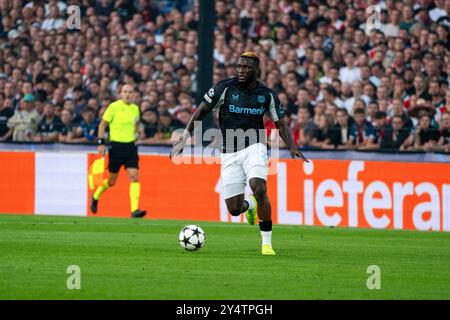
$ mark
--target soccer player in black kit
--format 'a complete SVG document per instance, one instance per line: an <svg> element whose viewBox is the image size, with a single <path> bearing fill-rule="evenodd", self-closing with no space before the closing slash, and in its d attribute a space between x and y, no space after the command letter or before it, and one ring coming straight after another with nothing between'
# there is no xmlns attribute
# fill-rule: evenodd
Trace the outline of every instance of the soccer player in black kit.
<svg viewBox="0 0 450 320"><path fill-rule="evenodd" d="M204 98L187 125L184 133L174 145L170 157L178 156L182 151L187 140L194 128L194 121L203 119L206 114L219 107L219 122L222 135L221 174L224 196L227 207L231 215L237 216L244 212L249 223L254 224L257 213L262 239L262 255L275 255L271 241L272 230L271 207L267 194L266 182L268 171L268 158L263 119L264 114L267 113L280 131L280 136L289 147L292 158L299 157L308 162L294 144L291 134L284 120L285 113L276 93L257 80L259 57L254 52L246 52L241 54L236 67L238 76L219 82L205 94ZM244 200L244 191L247 180L253 193L249 200Z"/></svg>

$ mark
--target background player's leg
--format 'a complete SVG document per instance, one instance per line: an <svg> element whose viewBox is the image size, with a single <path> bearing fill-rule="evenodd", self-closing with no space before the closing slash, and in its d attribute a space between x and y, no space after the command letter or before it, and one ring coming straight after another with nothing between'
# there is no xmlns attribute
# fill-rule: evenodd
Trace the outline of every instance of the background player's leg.
<svg viewBox="0 0 450 320"><path fill-rule="evenodd" d="M272 247L271 240L272 233L272 229L271 208L270 201L267 195L266 180L259 178L251 178L249 181L250 186L255 197L257 201L258 209L257 211L259 219L260 233L261 231L263 250L265 245ZM273 251L269 254L275 254Z"/></svg>

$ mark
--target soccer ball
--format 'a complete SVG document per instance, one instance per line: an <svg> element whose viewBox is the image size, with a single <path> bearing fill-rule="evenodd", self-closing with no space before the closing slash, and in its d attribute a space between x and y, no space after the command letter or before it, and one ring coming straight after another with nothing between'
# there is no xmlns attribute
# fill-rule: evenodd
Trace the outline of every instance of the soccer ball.
<svg viewBox="0 0 450 320"><path fill-rule="evenodd" d="M199 249L204 245L206 238L204 231L200 227L196 225L188 225L183 227L179 234L179 242L181 246L185 249L189 251L195 251Z"/></svg>

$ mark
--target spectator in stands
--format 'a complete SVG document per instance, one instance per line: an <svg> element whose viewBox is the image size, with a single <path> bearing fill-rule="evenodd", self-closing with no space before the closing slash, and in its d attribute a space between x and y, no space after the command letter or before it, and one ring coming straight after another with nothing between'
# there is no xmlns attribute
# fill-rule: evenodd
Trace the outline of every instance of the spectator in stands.
<svg viewBox="0 0 450 320"><path fill-rule="evenodd" d="M65 20L60 17L60 14L57 6L53 4L49 5L49 10L48 17L42 22L41 29L46 31L55 30L60 28L64 26L65 22Z"/></svg>
<svg viewBox="0 0 450 320"><path fill-rule="evenodd" d="M371 101L368 105L367 110L367 120L373 124L371 125L375 125L376 119L376 115L380 110L379 104L375 101Z"/></svg>
<svg viewBox="0 0 450 320"><path fill-rule="evenodd" d="M327 102L326 107L324 114L332 116L331 117L333 126L336 122L336 115L338 107L333 103L328 103Z"/></svg>
<svg viewBox="0 0 450 320"><path fill-rule="evenodd" d="M441 116L440 123L440 138L437 144L433 149L433 150L438 151L450 152L450 112L446 112Z"/></svg>
<svg viewBox="0 0 450 320"><path fill-rule="evenodd" d="M439 126L437 122L434 117L436 113L436 110L427 102L423 99L421 98L416 101L412 100L411 102L411 106L408 111L408 115L410 116L413 123L414 127L417 127L420 119L422 115L426 115L430 116L432 120L431 125L432 127L437 128Z"/></svg>
<svg viewBox="0 0 450 320"><path fill-rule="evenodd" d="M333 78L332 83L335 88L339 93L339 98L343 101L344 105L344 107L346 107L346 103L349 104L348 100L352 98L352 86L350 83L346 82L342 83L339 79L334 79ZM350 111L351 109L351 105L350 107Z"/></svg>
<svg viewBox="0 0 450 320"><path fill-rule="evenodd" d="M352 83L352 82L357 80L361 80L360 69L360 68L355 66L355 59L356 57L355 52L350 50L345 55L345 67L342 67L339 72L339 76L341 81L343 82L347 82Z"/></svg>
<svg viewBox="0 0 450 320"><path fill-rule="evenodd" d="M445 101L444 97L441 93L439 81L437 80L430 80L429 82L428 91L431 97L431 102L430 100L431 105L433 108L438 114L440 116L442 107L445 106Z"/></svg>
<svg viewBox="0 0 450 320"><path fill-rule="evenodd" d="M37 133L33 136L33 141L38 142L57 142L58 140L59 132L62 130L63 124L59 118L55 114L55 106L50 102L45 104L43 112L43 116L38 126Z"/></svg>
<svg viewBox="0 0 450 320"><path fill-rule="evenodd" d="M330 143L332 138L332 128L334 124L334 120L331 115L325 114L321 114L318 118L318 129L314 131L311 140L308 144L308 146L312 147L325 149L329 149L333 148L332 144Z"/></svg>
<svg viewBox="0 0 450 320"><path fill-rule="evenodd" d="M61 142L68 142L68 138L69 134L73 135L72 130L73 132L74 125L73 120L73 116L72 112L68 109L63 109L61 113L61 120L62 124L60 128L60 131L58 135L58 141Z"/></svg>
<svg viewBox="0 0 450 320"><path fill-rule="evenodd" d="M297 114L297 120L294 126L293 131L293 135L295 144L301 147L309 145L316 130L318 130L318 126L315 123L311 118L311 114L309 110L306 106L299 106Z"/></svg>
<svg viewBox="0 0 450 320"><path fill-rule="evenodd" d="M431 101L432 99L430 95L427 91L427 88L424 76L421 74L417 74L415 75L413 84L414 86L414 90L413 94L417 99L421 98L427 101Z"/></svg>
<svg viewBox="0 0 450 320"><path fill-rule="evenodd" d="M140 134L139 138L137 142L140 144L149 144L158 143L157 135L158 131L158 113L156 109L151 108L146 110L142 114L141 127Z"/></svg>
<svg viewBox="0 0 450 320"><path fill-rule="evenodd" d="M66 142L75 143L91 143L95 142L97 137L98 131L98 121L96 118L94 109L88 107L82 111L82 120L78 126L73 131L68 134L68 138Z"/></svg>
<svg viewBox="0 0 450 320"><path fill-rule="evenodd" d="M394 9L389 11L389 23L382 26L382 30L384 34L388 37L397 37L398 34L400 29L400 13L398 10Z"/></svg>
<svg viewBox="0 0 450 320"><path fill-rule="evenodd" d="M178 124L177 124L179 128L185 128L189 121L192 115L192 110L189 106L188 108L180 108L176 115L176 118L178 122Z"/></svg>
<svg viewBox="0 0 450 320"><path fill-rule="evenodd" d="M375 85L370 82L369 83L365 83L363 86L363 95L364 96L360 97L364 99L364 101L368 101L377 100L376 93L377 90L376 89ZM380 101L379 99L378 101ZM366 97L368 98L365 98Z"/></svg>
<svg viewBox="0 0 450 320"><path fill-rule="evenodd" d="M390 112L392 119L394 116L398 116L402 118L403 122L403 127L409 127L409 128L413 127L413 125L412 121L408 116L405 111L403 104L403 101L399 99L393 99L391 109L387 111Z"/></svg>
<svg viewBox="0 0 450 320"><path fill-rule="evenodd" d="M373 119L372 123L374 127L374 139L369 139L367 145L359 149L373 150L380 149L380 148L384 141L386 136L392 129L389 124L387 120L387 114L383 111L376 111L372 118Z"/></svg>
<svg viewBox="0 0 450 320"><path fill-rule="evenodd" d="M357 80L351 84L351 97L347 98L344 102L344 107L347 109L348 113L352 113L354 104L357 99L363 99L366 105L370 102L370 98L367 96L363 94L363 85L361 81Z"/></svg>
<svg viewBox="0 0 450 320"><path fill-rule="evenodd" d="M7 125L9 119L14 115L14 111L11 107L4 103L5 101L5 96L4 94L0 92L0 142L8 141L11 139L12 133L12 129L8 128Z"/></svg>
<svg viewBox="0 0 450 320"><path fill-rule="evenodd" d="M71 119L71 123L74 124L79 124L82 120L82 119L81 115L76 112L75 108L75 104L74 100L70 99L66 99L64 102L63 107L63 111L66 110L68 110L69 111L72 118Z"/></svg>
<svg viewBox="0 0 450 320"><path fill-rule="evenodd" d="M415 130L414 137L414 145L411 149L419 151L429 151L433 149L436 145L439 140L439 131L431 126L432 118L429 114L424 114L419 118L419 123Z"/></svg>
<svg viewBox="0 0 450 320"><path fill-rule="evenodd" d="M366 119L366 113L365 109L357 108L354 112L354 121L355 121L350 130L350 139L357 149L358 148L367 146L369 142L373 142L375 138L373 125Z"/></svg>
<svg viewBox="0 0 450 320"><path fill-rule="evenodd" d="M295 101L297 112L298 113L299 108L303 107L307 108L310 114L314 113L314 106L311 102L311 98L307 89L303 87L300 87L298 91L296 97L296 101Z"/></svg>
<svg viewBox="0 0 450 320"><path fill-rule="evenodd" d="M385 72L384 67L381 62L377 61L375 61L371 63L370 69L371 75L369 79L371 83L377 87L380 85L381 81L381 77Z"/></svg>
<svg viewBox="0 0 450 320"><path fill-rule="evenodd" d="M19 96L17 93L17 89L16 85L12 82L6 82L4 88L3 92L5 97L5 101L10 99L12 102L14 111L18 109L17 108L19 103Z"/></svg>
<svg viewBox="0 0 450 320"><path fill-rule="evenodd" d="M441 114L443 114L447 112L450 112L450 88L447 88L445 92L445 102L443 106L440 109ZM450 81L449 84L450 86Z"/></svg>
<svg viewBox="0 0 450 320"><path fill-rule="evenodd" d="M391 120L391 126L387 127L381 140L380 149L402 150L400 151L405 150L407 146L406 141L411 135L411 127L404 127L404 122L402 117L398 115L394 115Z"/></svg>
<svg viewBox="0 0 450 320"><path fill-rule="evenodd" d="M344 106L343 102L338 97L338 93L335 88L331 85L327 84L324 84L323 95L324 101L327 103L331 103L335 104L339 108Z"/></svg>
<svg viewBox="0 0 450 320"><path fill-rule="evenodd" d="M406 2L380 4L383 9L381 16L382 30L368 31L366 9L369 4L356 1L340 2L315 2L305 5L298 1L246 1L217 1L216 8L218 17L216 26L213 74L215 82L234 75L238 54L246 49L259 52L261 60L261 80L283 97L288 97L285 107L290 111L286 119L295 127L300 106L306 105L318 123L322 113L334 115L332 104L342 108L342 100L350 115L357 99L363 99L366 107L372 100L379 104L379 110L388 112L390 122L396 114L401 115L406 128L412 125L405 112L416 105L415 100L423 99L435 108L433 125L437 126L441 116L449 109L450 95L443 104L450 81L448 1L421 1L417 4ZM199 0L185 2L130 0L121 1L99 0L90 6L88 1L76 1L81 10L81 32L65 29L63 16L69 4L53 0L46 3L37 0L26 4L24 10L17 10L19 1L1 1L0 54L0 92L5 95L4 103L16 111L22 98L31 92L35 97L35 110L41 115L45 104L51 100L55 106L55 114L63 113L59 106L70 109L76 122L81 122L81 114L87 107L95 109L97 118L117 93L117 84L124 81L135 84L137 88L137 99L143 99L142 110L157 108L160 115L170 109L173 123L177 123L178 110L185 107L182 97L185 92L193 98L198 86L196 77L198 58L196 52L198 41ZM336 92L335 98L329 95L321 84L331 84ZM370 122L374 113L366 109Z"/></svg>
<svg viewBox="0 0 450 320"><path fill-rule="evenodd" d="M352 141L350 137L352 123L349 116L346 108L338 108L336 114L337 123L331 128L331 132L330 145L334 146L335 149L353 149Z"/></svg>
<svg viewBox="0 0 450 320"><path fill-rule="evenodd" d="M364 100L360 98L358 99L356 99L354 104L352 108L351 115L354 116L355 112L355 110L360 109L366 110L366 104Z"/></svg>
<svg viewBox="0 0 450 320"><path fill-rule="evenodd" d="M157 143L166 144L171 144L171 135L174 130L178 128L177 127L173 118L169 111L164 111L160 116L159 121L160 119L160 124L158 129L158 133L156 134L157 142Z"/></svg>
<svg viewBox="0 0 450 320"><path fill-rule="evenodd" d="M26 94L20 102L20 109L15 112L13 116L9 119L7 124L8 128L13 129L12 136L12 141L18 141L22 142L27 141L32 141L33 137L37 130L38 125L41 119L41 117L36 111L33 104L35 100L33 94Z"/></svg>

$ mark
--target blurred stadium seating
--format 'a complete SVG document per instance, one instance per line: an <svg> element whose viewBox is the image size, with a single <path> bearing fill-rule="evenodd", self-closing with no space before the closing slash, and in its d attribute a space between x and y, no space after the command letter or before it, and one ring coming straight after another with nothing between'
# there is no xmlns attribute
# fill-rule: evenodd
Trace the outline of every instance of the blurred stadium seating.
<svg viewBox="0 0 450 320"><path fill-rule="evenodd" d="M261 80L277 91L289 117L289 125L299 147L317 149L401 150L450 152L450 84L449 0L426 1L335 1L238 0L234 1L216 1L216 16L213 82L235 75L234 65L241 51L256 51L261 57ZM0 141L80 143L94 143L98 121L108 104L117 97L117 88L122 83L132 83L138 88L135 99L141 108L143 120L139 144L170 144L171 131L185 125L195 107L199 6L198 0L158 1L126 0L40 1L0 0ZM71 5L79 5L81 13L80 30L66 28L67 8ZM380 29L369 30L367 6L378 3ZM272 123L267 119L268 132L273 144L278 142Z"/></svg>

